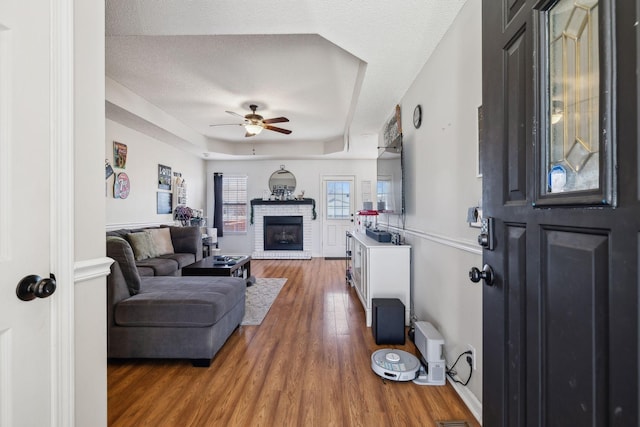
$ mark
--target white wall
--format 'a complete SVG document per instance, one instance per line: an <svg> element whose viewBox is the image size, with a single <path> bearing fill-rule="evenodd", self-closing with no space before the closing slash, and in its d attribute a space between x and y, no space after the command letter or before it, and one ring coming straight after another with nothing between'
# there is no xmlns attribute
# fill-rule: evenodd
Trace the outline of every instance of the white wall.
<svg viewBox="0 0 640 427"><path fill-rule="evenodd" d="M80 264L87 270L105 264L105 206L103 190L104 147L103 142L105 132L104 45L104 3L77 0L74 4L74 93L75 168L74 189L74 242L76 270ZM79 279L76 271L73 314L75 333L74 385L75 389L75 426L107 426L106 301L106 290L104 274Z"/></svg>
<svg viewBox="0 0 640 427"><path fill-rule="evenodd" d="M296 195L301 190L305 190L305 198L313 198L316 202L317 219L314 223L312 235L313 242L312 253L314 257L322 256L322 192L321 187L322 177L328 175L351 175L356 177L356 209L362 208L361 192L361 181L371 181L372 186L375 185L375 160L285 160L239 161L209 161L207 165L207 212L210 216L207 223L212 225L213 187L213 172L219 172L230 175L246 175L248 179L248 199L262 198L263 191L268 189L269 176L283 165L297 177ZM229 253L251 253L253 249L253 233L254 227L250 226L247 235L225 235L219 238L219 246Z"/></svg>
<svg viewBox="0 0 640 427"><path fill-rule="evenodd" d="M467 388L458 388L463 397L477 414L482 398L482 290L480 285L471 283L468 278L468 271L473 266L481 266L481 252L476 240L479 229L469 227L466 222L467 208L479 204L482 192L482 181L477 175L477 153L478 133L477 108L482 104L481 77L481 0L469 0L464 6L447 34L401 101L406 166L405 170L406 224L406 242L412 245L412 298L417 319L429 321L444 335L447 360L449 366L469 343L477 350L476 370ZM421 128L415 129L412 123L413 110L418 103L422 106L423 118Z"/></svg>
<svg viewBox="0 0 640 427"><path fill-rule="evenodd" d="M125 172L131 181L131 190L129 196L125 199L114 199L113 194L114 175L107 180L106 197L106 227L111 228L119 226L127 226L148 224L173 223L173 216L169 214L157 214L156 193L163 190L158 190L158 164L172 167L172 172L180 172L187 183L188 207L201 209L205 207L205 162L200 158L113 121L106 119L106 134L104 150L104 155L113 166L113 141L126 144L128 151L125 169L114 168L116 173Z"/></svg>

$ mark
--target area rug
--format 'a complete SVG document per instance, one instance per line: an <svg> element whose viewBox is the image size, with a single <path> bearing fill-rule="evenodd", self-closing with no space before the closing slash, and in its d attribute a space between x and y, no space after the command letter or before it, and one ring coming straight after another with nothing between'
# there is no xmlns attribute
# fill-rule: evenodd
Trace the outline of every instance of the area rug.
<svg viewBox="0 0 640 427"><path fill-rule="evenodd" d="M287 280L286 278L257 278L254 285L247 287L246 291L245 310L245 315L241 323L243 325L260 325Z"/></svg>

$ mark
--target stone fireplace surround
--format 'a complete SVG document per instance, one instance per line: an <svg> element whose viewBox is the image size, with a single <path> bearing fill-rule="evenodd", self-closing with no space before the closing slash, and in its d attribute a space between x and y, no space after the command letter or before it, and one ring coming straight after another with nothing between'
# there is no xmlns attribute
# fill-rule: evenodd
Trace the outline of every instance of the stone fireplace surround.
<svg viewBox="0 0 640 427"><path fill-rule="evenodd" d="M253 210L254 240L254 250L252 254L252 258L257 259L312 259L312 227L311 223L313 214L312 199L303 199L305 200L279 201L273 201L251 200L251 206ZM303 216L303 250L299 251L284 250L282 251L264 251L264 216Z"/></svg>

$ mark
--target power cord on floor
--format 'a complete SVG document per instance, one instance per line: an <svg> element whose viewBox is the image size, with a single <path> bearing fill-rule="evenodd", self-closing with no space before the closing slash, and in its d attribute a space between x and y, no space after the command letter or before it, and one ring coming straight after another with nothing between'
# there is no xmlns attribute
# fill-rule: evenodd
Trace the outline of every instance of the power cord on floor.
<svg viewBox="0 0 640 427"><path fill-rule="evenodd" d="M464 386L468 384L472 376L473 368L472 352L469 350L460 354L457 358L453 365L449 368L447 368L447 374L451 379L451 380ZM457 371L454 369L460 359L463 355L467 355L466 359L469 366L469 375L466 381L463 382L457 379Z"/></svg>

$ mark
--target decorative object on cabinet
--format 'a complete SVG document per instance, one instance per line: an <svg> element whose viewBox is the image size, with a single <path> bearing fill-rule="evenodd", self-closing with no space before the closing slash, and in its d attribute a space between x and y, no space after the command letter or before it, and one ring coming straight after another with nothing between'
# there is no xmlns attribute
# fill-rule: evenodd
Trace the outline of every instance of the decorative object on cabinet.
<svg viewBox="0 0 640 427"><path fill-rule="evenodd" d="M115 141L113 142L114 156L114 166L117 168L123 169L126 167L127 155L127 145Z"/></svg>
<svg viewBox="0 0 640 427"><path fill-rule="evenodd" d="M172 181L171 167L160 164L158 164L158 188L165 190L171 190L171 179Z"/></svg>
<svg viewBox="0 0 640 427"><path fill-rule="evenodd" d="M114 182L114 198L126 199L130 192L130 181L127 174L123 172L118 173Z"/></svg>
<svg viewBox="0 0 640 427"><path fill-rule="evenodd" d="M201 209L197 209L191 208L192 215L190 220L190 224L191 226L195 226L204 227L205 225L206 220L204 217L204 211Z"/></svg>

